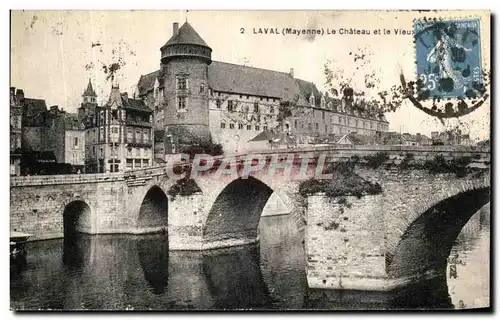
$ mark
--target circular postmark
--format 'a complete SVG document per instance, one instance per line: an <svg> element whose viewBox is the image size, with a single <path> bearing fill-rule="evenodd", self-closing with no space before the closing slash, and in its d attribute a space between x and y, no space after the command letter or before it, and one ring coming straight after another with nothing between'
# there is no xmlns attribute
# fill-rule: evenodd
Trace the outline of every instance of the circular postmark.
<svg viewBox="0 0 500 320"><path fill-rule="evenodd" d="M414 40L416 55L416 81L407 81L402 73L400 78L406 97L418 108L430 115L440 118L447 118L463 116L472 112L481 106L489 96L487 90L490 80L490 74L483 69L481 50L480 19L456 19L452 20L425 19L414 21Z"/></svg>

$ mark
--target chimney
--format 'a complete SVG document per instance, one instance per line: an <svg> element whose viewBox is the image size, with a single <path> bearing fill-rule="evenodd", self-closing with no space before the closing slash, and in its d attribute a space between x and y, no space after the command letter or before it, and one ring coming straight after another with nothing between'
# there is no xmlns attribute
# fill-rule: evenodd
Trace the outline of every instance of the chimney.
<svg viewBox="0 0 500 320"><path fill-rule="evenodd" d="M173 36L176 36L178 33L179 28L179 24L178 22L174 22L173 25Z"/></svg>
<svg viewBox="0 0 500 320"><path fill-rule="evenodd" d="M52 106L50 107L50 111L54 112L59 110L57 105Z"/></svg>
<svg viewBox="0 0 500 320"><path fill-rule="evenodd" d="M24 101L24 93L22 89L17 89L16 94L17 100L19 103L23 103Z"/></svg>
<svg viewBox="0 0 500 320"><path fill-rule="evenodd" d="M294 77L294 68L290 68L290 74L293 79Z"/></svg>
<svg viewBox="0 0 500 320"><path fill-rule="evenodd" d="M123 99L123 100L128 101L128 93L127 92L123 92L122 94L121 92L121 95Z"/></svg>

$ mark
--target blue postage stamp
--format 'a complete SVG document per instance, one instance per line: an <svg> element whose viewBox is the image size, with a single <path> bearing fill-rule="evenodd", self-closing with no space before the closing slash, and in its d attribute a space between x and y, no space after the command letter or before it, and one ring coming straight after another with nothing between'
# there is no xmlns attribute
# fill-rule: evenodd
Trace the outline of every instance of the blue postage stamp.
<svg viewBox="0 0 500 320"><path fill-rule="evenodd" d="M446 21L414 21L414 36L416 51L416 58L417 74L419 81L419 91L426 93L420 95L428 98L462 98L471 96L483 83L481 54L480 19L458 19Z"/></svg>

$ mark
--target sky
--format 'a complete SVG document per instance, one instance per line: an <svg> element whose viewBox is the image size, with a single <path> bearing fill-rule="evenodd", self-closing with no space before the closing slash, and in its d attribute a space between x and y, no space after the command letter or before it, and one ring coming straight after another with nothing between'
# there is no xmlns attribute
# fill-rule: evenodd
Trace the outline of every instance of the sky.
<svg viewBox="0 0 500 320"><path fill-rule="evenodd" d="M57 105L69 112L75 112L81 102L81 97L90 77L98 95L99 103L106 102L112 84L103 69L103 65L120 62L121 66L115 81L119 84L122 92L127 90L131 96L140 76L159 69L160 49L172 35L172 23L188 21L212 49L213 60L287 72L293 67L295 77L314 82L320 89L325 90L324 64L329 61L346 76L351 76L361 87L363 74L373 72L380 81L380 88L388 88L399 83L400 70L408 78L415 78L415 51L412 34L396 35L394 29L409 31L413 30L413 20L436 16L447 17L480 16L481 20L481 33L483 69L489 70L490 35L489 17L488 12L462 12L366 11L133 11L13 11L11 15L11 86L24 89L26 97L45 99L48 106ZM390 131L430 134L431 131L440 131L461 121L474 139L487 139L490 135L490 101L469 115L456 119L447 120L444 124L414 107L410 102L405 102L397 112L386 114ZM259 33L259 27L264 33L264 28L276 29L281 33L282 28L313 29L324 29L325 35L280 35ZM371 35L339 34L340 29L348 29L371 30ZM363 50L369 57L361 61L353 62L353 53ZM336 34L327 34L329 30L336 30ZM384 30L391 30L391 35L384 34ZM373 30L380 30L381 34L375 35Z"/></svg>

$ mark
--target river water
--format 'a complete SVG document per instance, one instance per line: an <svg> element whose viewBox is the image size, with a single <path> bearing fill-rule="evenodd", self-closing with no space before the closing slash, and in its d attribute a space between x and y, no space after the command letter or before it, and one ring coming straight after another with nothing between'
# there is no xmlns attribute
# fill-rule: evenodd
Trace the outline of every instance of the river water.
<svg viewBox="0 0 500 320"><path fill-rule="evenodd" d="M81 235L72 241L65 241L61 239L28 243L26 261L11 262L10 275L11 308L25 310L52 309L77 310L86 309L111 310L142 310L285 309L326 309L330 310L377 309L451 309L489 307L489 256L490 236L489 207L472 219L458 238L452 252L445 277L410 287L395 293L344 292L308 289L306 280L302 235L296 228L293 219L288 215L263 217L260 224L260 245L248 246L202 253L190 252L168 251L168 243L164 235L134 236L115 235L101 236Z"/></svg>

